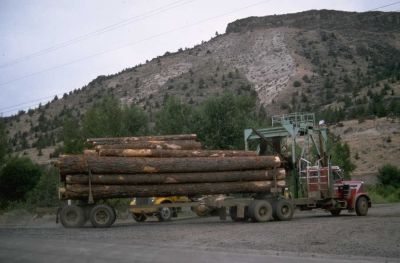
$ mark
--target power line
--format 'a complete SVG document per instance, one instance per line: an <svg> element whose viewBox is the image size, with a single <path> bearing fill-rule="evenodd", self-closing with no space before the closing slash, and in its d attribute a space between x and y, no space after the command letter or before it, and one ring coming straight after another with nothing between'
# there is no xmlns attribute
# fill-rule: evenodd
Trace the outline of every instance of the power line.
<svg viewBox="0 0 400 263"><path fill-rule="evenodd" d="M35 57L41 56L68 46L81 42L85 40L105 33L128 25L133 23L147 18L164 12L174 8L176 8L198 0L190 0L188 1L180 0L174 2L144 13L121 21L107 26L91 32L78 36L68 40L38 51L10 61L0 65L0 68L4 68L13 65L26 61ZM184 3L178 4L183 1Z"/></svg>
<svg viewBox="0 0 400 263"><path fill-rule="evenodd" d="M22 103L22 105L26 105L25 106L21 108L16 106L12 107L9 107L8 110L3 111L0 113L0 117L3 114L7 113L21 110L28 109L32 107L34 107L40 105L36 102L43 102L51 98L54 98L56 96L58 97L63 95L63 93L59 94L57 94L53 96L45 97L43 99L39 100L39 99L34 103Z"/></svg>
<svg viewBox="0 0 400 263"><path fill-rule="evenodd" d="M395 5L400 4L400 1L396 1L398 2L393 2L393 3L382 6L372 9L364 11L361 13L357 13L347 16L346 19L348 19L350 17L357 16L363 13L365 13L375 11L379 9ZM378 18L378 17L386 15L385 11L382 11L382 13L377 15L373 16L373 18ZM339 27L339 25L329 28L329 30L336 29L340 28ZM365 19L370 19L370 17L365 17L363 20L363 18L358 21L360 21L367 20ZM399 10L394 10L396 11L389 11L392 12L396 12ZM357 22L351 22L354 24Z"/></svg>
<svg viewBox="0 0 400 263"><path fill-rule="evenodd" d="M395 5L400 3L400 1L396 1L398 2L393 2L393 3L378 7L367 11L364 12L367 12L376 11L376 10L387 7Z"/></svg>
<svg viewBox="0 0 400 263"><path fill-rule="evenodd" d="M259 5L272 1L273 0L265 0L259 2L236 9L226 13L221 14L190 24L177 28L157 34L144 39L121 46L117 48L112 49L103 51L98 53L69 62L53 67L40 71L29 74L16 79L11 80L7 82L1 83L0 86L6 85L16 81L20 80L39 74L50 71L85 60L101 55L111 52L146 41L155 38L187 28L212 20L234 13L253 7ZM8 110L7 109L16 108L16 105L6 107L0 110L7 110L1 113L6 113L17 110L16 109ZM50 96L46 98L53 97ZM23 103L26 104L28 103Z"/></svg>
<svg viewBox="0 0 400 263"><path fill-rule="evenodd" d="M266 3L272 0L264 0L235 10L212 17L184 26L167 31L145 38L138 41L129 43L125 45L112 49L107 50L85 57L72 61L53 67L26 75L0 84L0 86L6 85L16 81L20 80L39 74L50 71L73 64L98 56L115 51L149 40L174 32L197 25L202 23L222 17L252 7ZM372 9L363 12L369 12L377 10L383 8L395 5L400 3L399 1ZM24 103L3 108L0 109L1 110L9 109L13 108L30 103L32 101ZM16 110L14 108L13 110L4 111L1 113L5 113ZM54 97L50 96L48 97L42 99ZM40 98L35 101L41 100ZM175 3L180 1L176 1ZM353 15L359 15L358 14Z"/></svg>
<svg viewBox="0 0 400 263"><path fill-rule="evenodd" d="M163 32L137 41L133 42L111 49L106 50L84 57L52 67L39 71L35 72L1 83L0 82L0 86L4 86L17 81L21 80L43 73L47 72L73 64L86 60L102 55L122 49L131 46L153 39L158 37L188 28L212 20L234 13L241 11L245 9L266 3L272 0L264 0L238 9L212 17L190 24Z"/></svg>
<svg viewBox="0 0 400 263"><path fill-rule="evenodd" d="M38 98L33 100L27 101L17 104L14 105L1 108L0 107L0 111L6 110L19 107L20 106L21 106L35 102L37 102L52 98L55 96L47 96L47 97ZM55 95L56 96L59 96L57 95L59 94Z"/></svg>

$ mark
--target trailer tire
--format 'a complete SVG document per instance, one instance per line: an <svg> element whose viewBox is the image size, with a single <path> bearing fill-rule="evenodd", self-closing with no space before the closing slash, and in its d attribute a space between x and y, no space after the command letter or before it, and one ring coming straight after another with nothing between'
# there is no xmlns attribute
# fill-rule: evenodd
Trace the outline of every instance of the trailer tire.
<svg viewBox="0 0 400 263"><path fill-rule="evenodd" d="M92 209L90 213L90 220L93 226L93 227L102 228L109 227L115 222L116 216L115 212L112 207L111 207L107 205L97 205L92 208Z"/></svg>
<svg viewBox="0 0 400 263"><path fill-rule="evenodd" d="M233 221L237 222L241 222L248 221L249 217L248 208L246 207L245 206L244 217L242 218L237 217L237 207L235 206L233 206L229 208L229 214L232 220Z"/></svg>
<svg viewBox="0 0 400 263"><path fill-rule="evenodd" d="M366 216L368 212L368 201L366 197L365 196L361 196L357 199L356 203L356 207L355 208L357 216Z"/></svg>
<svg viewBox="0 0 400 263"><path fill-rule="evenodd" d="M60 215L60 220L63 226L67 228L80 227L81 227L85 224L87 217L86 217L84 209L82 207L75 205L65 205L65 206L61 208Z"/></svg>
<svg viewBox="0 0 400 263"><path fill-rule="evenodd" d="M258 222L265 222L270 220L272 216L272 206L269 201L263 200L254 200L250 203L249 207L249 211L250 217L253 221Z"/></svg>
<svg viewBox="0 0 400 263"><path fill-rule="evenodd" d="M135 221L139 223L146 221L147 217L145 214L141 213L132 213L132 216Z"/></svg>
<svg viewBox="0 0 400 263"><path fill-rule="evenodd" d="M111 207L114 214L113 220L111 225L113 225L115 222L117 218L117 213L114 207Z"/></svg>
<svg viewBox="0 0 400 263"><path fill-rule="evenodd" d="M273 203L273 217L275 220L282 221L287 221L292 219L293 218L294 210L293 205L288 201L284 199L280 199Z"/></svg>

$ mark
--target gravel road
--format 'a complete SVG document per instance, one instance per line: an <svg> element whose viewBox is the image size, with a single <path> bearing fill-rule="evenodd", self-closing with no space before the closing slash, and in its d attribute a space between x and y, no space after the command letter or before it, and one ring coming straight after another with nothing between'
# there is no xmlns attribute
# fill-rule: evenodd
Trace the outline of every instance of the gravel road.
<svg viewBox="0 0 400 263"><path fill-rule="evenodd" d="M293 220L286 222L248 223L221 221L217 217L201 218L179 218L169 222L152 221L138 224L130 220L120 220L110 229L96 229L89 227L78 229L66 229L52 222L52 217L32 220L22 223L4 223L0 225L0 262L70 262L79 257L79 261L96 262L108 262L113 259L118 262L256 262L264 261L279 262L370 262L400 262L400 204L375 205L365 218L345 213L338 217L333 217L322 211L296 212Z"/></svg>

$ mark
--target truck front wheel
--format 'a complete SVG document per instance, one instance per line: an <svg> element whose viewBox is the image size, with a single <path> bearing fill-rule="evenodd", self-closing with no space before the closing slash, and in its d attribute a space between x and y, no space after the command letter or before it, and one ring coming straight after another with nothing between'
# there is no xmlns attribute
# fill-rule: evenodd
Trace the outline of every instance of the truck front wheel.
<svg viewBox="0 0 400 263"><path fill-rule="evenodd" d="M356 208L355 206L356 214L359 216L366 216L368 212L368 201L366 197L364 196L362 196L358 198L356 202Z"/></svg>

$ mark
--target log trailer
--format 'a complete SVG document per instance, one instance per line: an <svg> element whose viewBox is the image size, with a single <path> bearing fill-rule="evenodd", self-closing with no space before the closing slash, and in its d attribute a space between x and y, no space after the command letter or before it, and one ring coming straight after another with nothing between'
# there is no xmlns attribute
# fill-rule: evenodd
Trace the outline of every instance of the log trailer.
<svg viewBox="0 0 400 263"><path fill-rule="evenodd" d="M181 195L189 196L191 202L134 205L129 208L139 211L150 209L161 211L189 207L198 214L205 214L210 211L224 220L229 215L233 221L246 221L265 222L271 220L290 220L293 216L295 208L303 210L321 208L330 211L332 215L339 215L342 210L354 211L360 216L365 216L371 204L368 194L363 190L363 182L344 180L341 176L342 171L339 167L331 165L326 147L327 137L327 128L323 125L315 125L315 114L295 114L277 116L272 117L272 127L265 129L245 129L244 134L246 152L225 152L231 157L223 158L224 152L196 151L190 152L186 149L179 152L183 157L179 159L169 158L157 158L131 157L139 153L158 157L167 153L150 143L153 150L140 151L136 150L109 150L113 154L117 153L132 158L120 157L73 156L59 166L62 182L85 183L86 185L69 185L60 188L59 194L60 200L65 201L58 210L57 217L64 227L81 227L89 220L93 227L110 227L116 219L116 213L113 207L98 201L115 197L164 197ZM123 175L118 175L120 185L91 185L97 182L103 183L115 180L116 176L101 175L111 167ZM123 185L132 180L141 180L141 184L152 182L155 185ZM284 180L287 171L291 171L289 189ZM259 156L252 156L250 148L255 148ZM170 147L171 143L162 142L160 147ZM316 157L312 157L311 145L315 147ZM196 167L199 161L202 165L201 170ZM296 157L299 147L302 153ZM117 159L119 166L114 165ZM205 155L209 157L199 157Z"/></svg>

